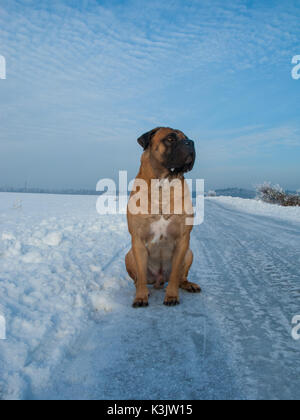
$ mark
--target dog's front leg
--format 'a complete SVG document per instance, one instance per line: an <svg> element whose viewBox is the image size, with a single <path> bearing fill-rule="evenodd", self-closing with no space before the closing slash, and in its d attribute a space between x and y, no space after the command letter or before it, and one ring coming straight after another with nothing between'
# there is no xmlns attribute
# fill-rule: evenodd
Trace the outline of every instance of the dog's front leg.
<svg viewBox="0 0 300 420"><path fill-rule="evenodd" d="M174 254L173 258L171 275L170 276L168 285L166 290L166 294L164 304L168 306L174 306L180 304L179 295L179 287L182 275L182 271L185 258L187 252L189 248L190 239L189 234L185 234L177 243Z"/></svg>
<svg viewBox="0 0 300 420"><path fill-rule="evenodd" d="M138 238L133 240L132 246L133 252L136 262L137 273L136 288L136 295L135 299L133 303L133 307L144 307L148 306L149 292L147 285L147 278L148 256L148 252L146 247L144 243Z"/></svg>

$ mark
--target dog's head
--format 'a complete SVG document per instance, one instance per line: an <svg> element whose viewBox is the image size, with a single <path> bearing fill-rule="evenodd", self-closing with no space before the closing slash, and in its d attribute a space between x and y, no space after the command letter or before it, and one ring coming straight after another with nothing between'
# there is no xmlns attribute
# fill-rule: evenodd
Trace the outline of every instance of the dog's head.
<svg viewBox="0 0 300 420"><path fill-rule="evenodd" d="M185 134L180 131L169 128L159 127L145 134L138 139L138 143L146 150L149 150L152 161L155 161L165 168L169 170L171 174L182 174L191 171L194 166L196 155L194 142L188 138Z"/></svg>

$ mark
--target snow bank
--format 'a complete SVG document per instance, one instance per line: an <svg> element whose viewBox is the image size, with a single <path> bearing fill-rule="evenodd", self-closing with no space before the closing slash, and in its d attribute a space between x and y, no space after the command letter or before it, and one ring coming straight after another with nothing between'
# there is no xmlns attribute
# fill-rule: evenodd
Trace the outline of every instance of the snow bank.
<svg viewBox="0 0 300 420"><path fill-rule="evenodd" d="M266 216L272 217L288 221L300 223L300 207L282 207L282 206L265 203L259 200L251 199L247 199L224 196L218 197L207 197L206 200L210 200L217 203L224 204L229 207L238 210L251 214Z"/></svg>
<svg viewBox="0 0 300 420"><path fill-rule="evenodd" d="M96 196L66 196L0 193L0 315L5 316L7 327L7 340L0 342L0 399L30 399L40 390L46 389L53 368L65 355L66 350L78 334L83 330L91 318L99 320L119 310L120 305L127 306L134 294L134 287L124 271L124 261L122 253L129 244L129 238L125 217L99 216L96 211ZM116 256L120 255L120 260L111 268ZM128 298L123 301L124 292L119 292L127 289ZM109 277L106 270L110 270Z"/></svg>

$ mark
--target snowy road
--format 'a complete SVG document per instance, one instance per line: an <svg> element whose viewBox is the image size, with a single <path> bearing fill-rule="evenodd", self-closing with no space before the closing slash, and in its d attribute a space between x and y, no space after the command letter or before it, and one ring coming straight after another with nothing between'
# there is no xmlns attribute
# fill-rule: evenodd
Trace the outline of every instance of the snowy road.
<svg viewBox="0 0 300 420"><path fill-rule="evenodd" d="M95 210L95 197L82 197L0 194L0 314L5 315L7 323L7 340L0 342L0 399L180 399L223 398L300 399L300 341L294 341L291 336L293 315L300 314L300 213L294 209L291 217L288 209L280 209L251 202L246 209L221 199L206 199L205 223L194 230L191 240L195 258L190 280L199 282L204 292L196 296L182 293L180 307L168 308L163 305L163 291L151 290L150 308L134 310L130 307L135 290L124 269L124 256L130 241L124 216L100 217Z"/></svg>

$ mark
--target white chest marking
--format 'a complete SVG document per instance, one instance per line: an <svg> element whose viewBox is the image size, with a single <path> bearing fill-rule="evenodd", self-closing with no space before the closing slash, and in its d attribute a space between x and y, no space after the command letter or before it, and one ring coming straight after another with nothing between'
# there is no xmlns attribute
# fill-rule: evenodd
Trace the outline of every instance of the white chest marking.
<svg viewBox="0 0 300 420"><path fill-rule="evenodd" d="M163 239L166 239L167 237L167 229L170 223L170 219L168 220L167 220L163 217L161 217L161 219L151 224L151 232L154 236L153 240L152 238L152 243L156 243Z"/></svg>

